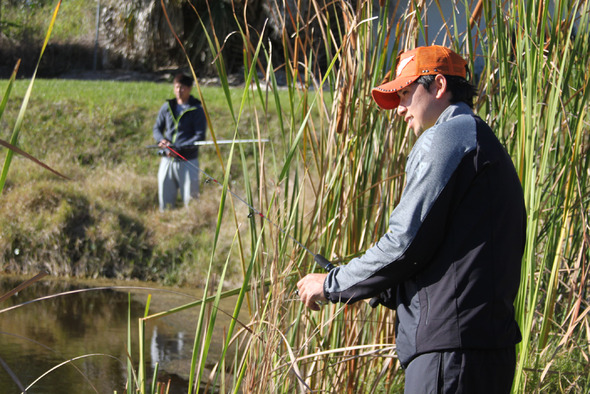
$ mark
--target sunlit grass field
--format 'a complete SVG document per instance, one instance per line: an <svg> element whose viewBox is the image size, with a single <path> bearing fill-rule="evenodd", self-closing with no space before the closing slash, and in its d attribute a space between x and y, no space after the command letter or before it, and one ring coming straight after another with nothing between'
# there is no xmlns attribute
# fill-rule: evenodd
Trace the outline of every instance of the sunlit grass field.
<svg viewBox="0 0 590 394"><path fill-rule="evenodd" d="M19 141L21 148L73 180L62 180L26 159L16 156L11 167L6 188L2 194L0 246L4 270L10 272L31 273L48 268L53 275L131 278L162 281L168 284L201 285L209 260L222 187L214 183L204 183L207 177L202 173L201 199L186 210L182 209L161 213L157 209L157 189L156 176L159 159L154 149L146 149L147 145L154 144L152 129L157 112L165 99L173 97L171 83L62 80L36 80ZM218 139L233 139L234 133L221 87L204 87L202 93L211 117L211 125ZM18 80L1 122L4 140L10 140L10 132L29 80ZM212 177L223 181L224 173L214 146L201 147L200 167ZM276 131L276 112L267 115L268 128L260 138L271 140L262 147L270 152L282 145ZM242 195L244 190L240 164L233 164L230 175L232 189ZM244 117L236 138L252 138L250 118ZM252 153L255 147L251 144L243 146L245 164L250 165L255 159ZM231 145L220 145L220 158L227 161ZM233 229L220 241L227 249L233 240ZM241 221L248 222L248 206L239 206ZM238 100L242 89L232 89L233 99ZM0 81L0 89L5 90L7 81ZM3 162L6 151L2 150L0 156ZM206 139L211 140L210 130Z"/></svg>

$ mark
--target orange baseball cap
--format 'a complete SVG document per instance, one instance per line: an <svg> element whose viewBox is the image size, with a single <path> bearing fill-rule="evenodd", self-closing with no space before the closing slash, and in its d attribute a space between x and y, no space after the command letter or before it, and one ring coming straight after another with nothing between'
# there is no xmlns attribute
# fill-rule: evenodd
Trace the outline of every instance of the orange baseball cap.
<svg viewBox="0 0 590 394"><path fill-rule="evenodd" d="M440 74L452 76L458 76L466 78L467 69L466 68L467 62L459 55L444 46L431 46L419 47L401 54L397 61L396 74L395 79L372 89L372 97L379 106L384 109L394 109L400 104L400 99L397 93L400 90L414 82L422 75L433 75Z"/></svg>

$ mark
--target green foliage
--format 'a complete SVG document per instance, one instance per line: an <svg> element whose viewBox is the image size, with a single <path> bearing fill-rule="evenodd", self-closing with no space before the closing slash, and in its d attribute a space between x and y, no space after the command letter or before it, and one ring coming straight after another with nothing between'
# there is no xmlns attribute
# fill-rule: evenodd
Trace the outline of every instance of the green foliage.
<svg viewBox="0 0 590 394"><path fill-rule="evenodd" d="M521 291L515 308L523 333L514 392L545 390L585 392L588 388L588 340L587 264L588 258L587 217L590 188L587 182L588 164L589 91L587 73L590 63L587 2L558 2L550 12L550 2L520 1L515 8L490 7L486 1L479 17L486 29L461 32L451 27L444 32L456 51L471 55L470 67L480 55L485 64L479 80L477 110L495 130L513 158L525 190L528 213L527 247L523 263ZM404 161L414 141L394 115L376 110L369 92L395 64L385 45L389 39L391 53L414 47L421 40L428 42L428 25L421 19L427 10L417 5L398 21L383 10L375 26L365 22L372 13L372 3L367 1L343 10L346 21L356 21L332 31L338 68L329 67L321 79L299 64L313 65L314 49L301 35L294 38L307 56L284 56L294 62L286 62L289 117L279 124L285 150L274 155L274 163L260 161L257 172L266 175L258 190L264 211L310 250L322 252L330 258L344 261L374 243L387 229L387 219L403 188ZM321 313L303 313L301 305L293 301L294 278L317 269L310 257L285 235L266 224L251 237L251 251L265 250L254 255L253 276L245 275L246 280L270 278L272 283L251 289L252 318L250 334L244 334L244 358L230 368L240 379L231 387L245 391L284 392L312 390L368 392L372 390L393 391L404 383L397 363L386 357L393 350L375 351L382 344L393 343L392 315L386 310L371 311L366 305L324 307ZM275 75L270 71L262 82L251 71L260 55L269 59L271 50L262 43L251 51L251 61L245 63L246 74L257 88L244 93L244 105L260 102L264 108L285 108L285 101L273 100ZM302 25L308 27L305 15L299 15ZM274 190L267 187L270 179L277 183ZM319 116L308 117L317 107ZM223 380L224 372L220 371L216 380ZM212 39L212 52L219 51ZM235 113L238 120L244 107ZM325 12L321 21L330 20ZM363 346L372 347L365 354Z"/></svg>
<svg viewBox="0 0 590 394"><path fill-rule="evenodd" d="M57 1L41 0L32 1L2 2L2 21L0 26L3 34L18 42L25 43L42 43L49 21L48 15L52 13ZM67 0L61 6L52 39L58 42L79 42L94 37L95 31L95 21L96 3L92 1L80 0Z"/></svg>
<svg viewBox="0 0 590 394"><path fill-rule="evenodd" d="M36 80L18 143L21 148L72 178L73 182L64 182L48 174L45 170L16 156L8 177L7 187L2 195L0 242L4 272L31 273L44 268L56 275L87 277L101 276L162 281L167 284L191 283L202 284L211 252L210 246L221 190L219 185L203 183L201 188L202 200L188 211L182 209L161 214L157 210L157 194L156 175L159 159L154 150L148 150L144 146L154 143L151 130L159 107L172 95L171 84L165 83L56 80ZM217 88L203 88L203 94L211 111L213 126L222 130L218 138L230 138L228 120L225 114L225 95ZM3 130L9 130L15 119L19 104L27 86L26 81L17 81L0 123ZM202 168L215 178L223 174L216 161L214 148L204 147L201 151ZM233 236L233 230L224 228L229 240L222 239L218 250L223 253L213 266L220 270ZM231 166L232 187L242 188L241 163ZM246 138L252 125L251 116L245 116L241 131ZM228 270L227 284L237 281L237 268ZM253 161L253 147L245 147L245 160ZM8 81L0 81L0 89L4 89ZM248 211L242 208L242 214L245 219ZM269 119L270 128L277 119ZM0 159L7 153L3 149Z"/></svg>

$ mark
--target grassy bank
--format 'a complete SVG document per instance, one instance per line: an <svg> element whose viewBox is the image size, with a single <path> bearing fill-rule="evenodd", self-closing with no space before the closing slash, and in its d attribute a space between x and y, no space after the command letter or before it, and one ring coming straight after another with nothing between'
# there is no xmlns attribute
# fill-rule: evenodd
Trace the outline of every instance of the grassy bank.
<svg viewBox="0 0 590 394"><path fill-rule="evenodd" d="M200 285L208 267L222 187L214 183L202 183L200 200L188 208L161 213L157 210L157 190L156 175L159 158L154 151L144 147L154 143L151 130L158 110L165 99L172 96L171 84L165 83L62 80L37 80L19 139L20 147L72 179L67 181L58 178L27 160L16 156L10 170L0 209L0 252L4 271L20 273L34 273L46 268L51 274L84 277L110 277L155 280L170 284L184 283ZM218 139L233 138L234 130L222 90L218 87L205 87L202 92L210 113L212 125ZM2 138L7 141L29 81L18 81L1 122ZM200 165L206 173L223 181L224 174L214 147L202 147ZM262 136L274 141L263 148L271 150L281 146L280 137L272 132L276 129L276 114L271 113ZM243 196L242 164L236 159L230 171L231 189ZM220 253L228 252L234 236L235 224L227 221L220 242ZM245 114L240 124L237 138L252 138L252 119ZM243 146L246 165L253 166L255 146ZM241 221L247 222L248 209L244 206L236 206ZM220 148L221 158L227 161L231 146L224 146ZM233 100L239 100L240 90L233 90ZM0 91L5 89L6 81L0 81ZM4 160L6 150L1 150L0 160Z"/></svg>
<svg viewBox="0 0 590 394"><path fill-rule="evenodd" d="M28 44L41 42L47 29L49 21L48 17L55 7L55 1L33 0L34 1L3 2L0 9L1 13L0 28L2 32L6 37L19 43ZM90 40L94 37L96 4L82 0L69 0L65 6L61 8L58 22L53 35L54 42L77 42Z"/></svg>

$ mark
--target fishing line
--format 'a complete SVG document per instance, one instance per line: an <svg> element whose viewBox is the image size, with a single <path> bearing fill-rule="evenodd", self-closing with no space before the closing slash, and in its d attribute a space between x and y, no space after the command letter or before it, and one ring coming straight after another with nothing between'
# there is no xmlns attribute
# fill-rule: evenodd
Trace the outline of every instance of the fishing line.
<svg viewBox="0 0 590 394"><path fill-rule="evenodd" d="M323 268L328 271L331 271L334 267L330 261L320 254L313 253L313 252L281 227L235 193L228 187L227 189L230 194L250 208L251 212L248 216L250 218L255 214L269 223L311 255L313 256L315 261ZM177 156L182 159L188 164L202 173L211 181L223 187L223 185L216 179L187 159L169 145L165 147Z"/></svg>

